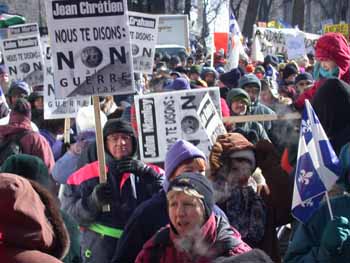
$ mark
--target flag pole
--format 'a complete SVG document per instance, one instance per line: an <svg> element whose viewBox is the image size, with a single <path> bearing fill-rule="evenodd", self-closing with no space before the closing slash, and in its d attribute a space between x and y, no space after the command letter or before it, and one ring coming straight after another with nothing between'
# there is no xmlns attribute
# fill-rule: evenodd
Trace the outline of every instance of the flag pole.
<svg viewBox="0 0 350 263"><path fill-rule="evenodd" d="M332 210L329 198L328 191L326 191L325 195L328 208L330 215L331 221L335 220L334 219Z"/></svg>

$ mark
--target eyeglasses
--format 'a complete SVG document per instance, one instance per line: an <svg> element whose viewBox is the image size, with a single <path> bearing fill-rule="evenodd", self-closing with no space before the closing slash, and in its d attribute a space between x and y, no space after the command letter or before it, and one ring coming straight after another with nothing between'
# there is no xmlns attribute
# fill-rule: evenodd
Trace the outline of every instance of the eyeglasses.
<svg viewBox="0 0 350 263"><path fill-rule="evenodd" d="M131 136L130 136L126 134L114 134L109 136L108 135L107 140L113 142L117 142L119 140L127 141L131 141Z"/></svg>

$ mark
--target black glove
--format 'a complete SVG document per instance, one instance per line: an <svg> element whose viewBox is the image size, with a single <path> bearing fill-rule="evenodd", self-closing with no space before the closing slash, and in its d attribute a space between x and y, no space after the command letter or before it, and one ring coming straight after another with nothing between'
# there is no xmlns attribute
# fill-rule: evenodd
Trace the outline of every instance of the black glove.
<svg viewBox="0 0 350 263"><path fill-rule="evenodd" d="M109 184L105 183L103 183L95 186L93 191L89 199L91 205L91 203L98 209L96 210L101 210L103 206L108 204L112 203L112 192L113 192L112 188Z"/></svg>
<svg viewBox="0 0 350 263"><path fill-rule="evenodd" d="M118 169L120 173L122 173L129 172L139 176L143 176L146 171L148 170L147 167L142 161L138 160L130 159L125 159L127 160L122 160L118 162Z"/></svg>

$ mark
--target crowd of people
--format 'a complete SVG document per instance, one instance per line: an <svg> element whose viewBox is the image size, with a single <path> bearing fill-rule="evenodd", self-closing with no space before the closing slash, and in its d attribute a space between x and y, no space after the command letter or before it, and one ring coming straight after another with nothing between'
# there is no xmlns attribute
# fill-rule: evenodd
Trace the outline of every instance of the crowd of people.
<svg viewBox="0 0 350 263"><path fill-rule="evenodd" d="M168 149L163 163L146 163L140 160L134 94L100 97L101 120L108 182L99 183L99 163L95 138L95 123L93 106L83 107L72 121L69 145L63 141L64 119L45 120L42 86L30 87L24 80L10 81L6 65L0 67L1 96L0 101L0 262L128 263L188 262L350 262L350 207L347 192L350 188L350 47L345 37L338 33L327 33L319 38L315 47L315 54L308 54L297 60L287 60L283 56L267 55L263 61L253 61L241 55L238 68L226 69L226 52L220 50L209 56L200 47L190 55L183 53L171 56L157 53L155 57L153 75L134 74L138 94L220 87L221 113L227 133L218 136L208 156L190 142L180 138ZM249 121L235 124L229 116L266 115L302 112L306 98L310 101L342 165L342 171L336 184L330 193L334 219L330 219L327 206L323 203L306 224L296 221L291 215L294 181L300 125L300 120L276 121Z"/></svg>

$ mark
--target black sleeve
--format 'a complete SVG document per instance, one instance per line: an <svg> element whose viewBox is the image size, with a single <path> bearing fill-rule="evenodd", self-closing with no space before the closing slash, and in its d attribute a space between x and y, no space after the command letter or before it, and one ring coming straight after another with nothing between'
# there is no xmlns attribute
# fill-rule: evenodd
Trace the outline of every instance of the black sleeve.
<svg viewBox="0 0 350 263"><path fill-rule="evenodd" d="M142 214L137 208L129 219L125 227L122 235L118 242L117 248L113 257L111 263L126 263L130 262L131 263L135 262L135 260L138 254L142 249L143 246L152 235L151 233L149 238L144 231L146 226L142 225L142 218L143 218Z"/></svg>

